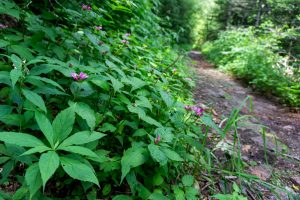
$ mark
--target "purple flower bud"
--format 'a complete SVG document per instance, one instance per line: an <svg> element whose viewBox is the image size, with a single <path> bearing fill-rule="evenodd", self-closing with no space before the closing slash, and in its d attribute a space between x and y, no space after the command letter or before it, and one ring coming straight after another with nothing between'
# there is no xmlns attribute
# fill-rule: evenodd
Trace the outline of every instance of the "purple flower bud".
<svg viewBox="0 0 300 200"><path fill-rule="evenodd" d="M159 134L156 139L155 137L154 143L157 144L160 142L161 138L161 136Z"/></svg>
<svg viewBox="0 0 300 200"><path fill-rule="evenodd" d="M129 41L128 41L124 39L120 41L122 42L121 43L125 44L129 44Z"/></svg>
<svg viewBox="0 0 300 200"><path fill-rule="evenodd" d="M95 26L95 29L98 30L102 30L104 28L101 26Z"/></svg>
<svg viewBox="0 0 300 200"><path fill-rule="evenodd" d="M73 73L72 71L71 76L76 82L78 79L78 74L74 72Z"/></svg>
<svg viewBox="0 0 300 200"><path fill-rule="evenodd" d="M91 10L91 6L87 6L87 10Z"/></svg>
<svg viewBox="0 0 300 200"><path fill-rule="evenodd" d="M4 24L0 23L0 29L6 29L8 26Z"/></svg>
<svg viewBox="0 0 300 200"><path fill-rule="evenodd" d="M87 5L83 4L82 5L82 10L86 10L87 9Z"/></svg>
<svg viewBox="0 0 300 200"><path fill-rule="evenodd" d="M80 72L79 77L80 80L83 80L88 78L88 75L82 72Z"/></svg>
<svg viewBox="0 0 300 200"><path fill-rule="evenodd" d="M191 110L191 107L187 105L184 106L185 110L189 110L187 111Z"/></svg>

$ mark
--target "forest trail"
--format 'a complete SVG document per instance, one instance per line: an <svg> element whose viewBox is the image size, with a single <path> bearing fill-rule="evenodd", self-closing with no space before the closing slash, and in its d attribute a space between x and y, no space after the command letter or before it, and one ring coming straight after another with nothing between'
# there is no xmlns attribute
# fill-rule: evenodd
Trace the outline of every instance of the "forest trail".
<svg viewBox="0 0 300 200"><path fill-rule="evenodd" d="M253 100L253 111L248 113L248 109L242 109L241 114L245 115L250 115L255 117L248 122L263 125L267 127L266 132L267 140L266 144L267 150L268 164L266 164L264 156L264 144L260 126L251 126L244 123L239 129L239 133L241 137L243 160L248 163L250 167L248 169L250 173L257 175L262 179L271 183L278 184L288 189L292 189L299 194L300 190L300 114L290 112L289 109L276 103L269 98L254 93L250 88L246 88L231 76L216 69L210 64L203 60L200 53L195 51L190 51L189 56L196 61L193 65L197 74L196 87L194 93L194 97L198 104L203 104L213 109L217 123L219 123L225 117L229 116L233 108L239 107L247 96L251 96ZM276 157L276 149L280 155Z"/></svg>

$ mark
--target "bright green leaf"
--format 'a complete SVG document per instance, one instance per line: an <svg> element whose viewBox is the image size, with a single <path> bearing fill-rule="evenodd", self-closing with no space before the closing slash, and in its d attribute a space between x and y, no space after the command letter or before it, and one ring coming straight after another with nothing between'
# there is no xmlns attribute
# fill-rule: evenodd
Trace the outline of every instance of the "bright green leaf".
<svg viewBox="0 0 300 200"><path fill-rule="evenodd" d="M39 160L39 167L43 184L43 188L45 189L46 182L51 178L59 166L59 157L56 152L52 151L49 151L49 152L42 154Z"/></svg>

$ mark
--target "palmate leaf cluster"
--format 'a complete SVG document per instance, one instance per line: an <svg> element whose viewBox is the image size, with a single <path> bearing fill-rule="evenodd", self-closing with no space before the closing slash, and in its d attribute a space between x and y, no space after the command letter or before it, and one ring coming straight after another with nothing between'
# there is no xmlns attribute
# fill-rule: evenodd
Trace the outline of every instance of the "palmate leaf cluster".
<svg viewBox="0 0 300 200"><path fill-rule="evenodd" d="M84 6L76 1L19 1L5 0L0 2L1 23L8 27L0 29L1 38L0 43L0 162L1 166L0 187L0 199L42 199L54 198L73 199L94 199L98 198L117 199L171 199L175 196L179 199L197 199L198 192L192 186L194 181L193 176L187 175L181 184L181 175L185 174L183 166L190 166L195 160L191 150L201 136L199 127L186 118L183 102L189 99L192 84L181 61L170 67L171 63L177 58L177 54L170 49L170 37L159 25L160 18L153 13L159 4L155 1L142 0L100 1L83 2ZM71 73L81 72L89 77L77 81L71 77ZM19 186L11 191L11 185Z"/></svg>

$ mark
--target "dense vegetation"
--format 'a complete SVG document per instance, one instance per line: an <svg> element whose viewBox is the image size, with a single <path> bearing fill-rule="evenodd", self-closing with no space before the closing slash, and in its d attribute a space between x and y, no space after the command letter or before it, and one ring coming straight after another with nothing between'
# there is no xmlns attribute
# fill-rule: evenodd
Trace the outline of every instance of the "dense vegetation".
<svg viewBox="0 0 300 200"><path fill-rule="evenodd" d="M207 42L203 47L203 52L211 60L223 69L228 71L260 91L278 96L284 102L295 107L300 107L300 86L299 82L300 78L299 62L300 56L300 2L296 0L278 1L280 0L271 0L245 1L241 0L227 1L221 0L216 2L217 6L213 10L214 15L211 19L215 25L207 31L209 38L215 38L217 34L220 30L225 30L218 33L217 40L211 42Z"/></svg>
<svg viewBox="0 0 300 200"><path fill-rule="evenodd" d="M246 191L241 189L258 182L269 188L275 188L272 184L262 182L257 178L244 173L245 164L241 158L239 137L237 131L241 107L233 110L225 125L221 128L215 123L208 110L193 104L191 89L194 85L192 74L187 68L185 54L173 46L175 42L198 44L206 38L212 38L203 18L198 27L195 20L204 16L204 8L211 8L210 4L201 4L206 1L184 0L93 0L80 3L76 0L54 1L2 0L0 6L0 163L0 199L112 199L116 200L145 199L162 200L166 199L189 200L211 197L218 199L245 199ZM249 28L221 33L220 39L210 44L206 44L206 54L215 62L226 66L246 80L253 81L262 74L258 74L254 77L247 71L237 71L234 65L243 68L252 66L253 56L260 61L261 72L283 83L277 92L288 92L287 88L297 87L294 77L280 75L281 68L270 70L274 64L282 60L283 56L277 54L282 40L286 41L286 37L266 32L260 33ZM224 138L233 128L234 144L224 144ZM286 100L295 105L300 101L297 95L288 93ZM233 49L240 48L251 43L250 54L246 50L241 54L235 53ZM235 176L239 178L238 184L227 180L224 176ZM265 84L264 89L268 90L271 83L256 80L255 85ZM213 154L220 149L224 152L220 157ZM255 34L261 35L252 43ZM291 26L283 31L294 31ZM207 188L200 192L199 185ZM256 51L258 46L265 54ZM273 34L270 42L267 34ZM267 55L271 60L264 60ZM213 141L209 141L209 134ZM258 192L257 197L262 198Z"/></svg>

